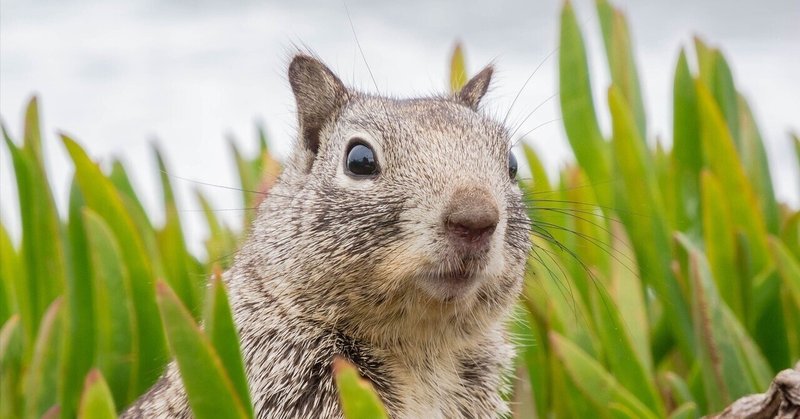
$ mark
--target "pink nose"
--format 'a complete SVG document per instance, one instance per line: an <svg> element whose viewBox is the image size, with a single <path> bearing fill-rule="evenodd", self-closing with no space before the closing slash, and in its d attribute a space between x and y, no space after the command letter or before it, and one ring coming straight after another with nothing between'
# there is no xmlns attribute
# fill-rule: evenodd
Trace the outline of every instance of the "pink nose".
<svg viewBox="0 0 800 419"><path fill-rule="evenodd" d="M499 220L499 212L492 196L483 189L459 189L452 196L443 216L445 230L449 241L455 248L464 253L479 253L488 250L492 235L495 230Z"/></svg>

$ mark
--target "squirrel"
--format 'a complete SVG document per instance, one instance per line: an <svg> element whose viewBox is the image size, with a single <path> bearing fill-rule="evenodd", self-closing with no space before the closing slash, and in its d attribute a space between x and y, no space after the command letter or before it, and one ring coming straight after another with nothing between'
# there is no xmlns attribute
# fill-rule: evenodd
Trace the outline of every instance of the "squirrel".
<svg viewBox="0 0 800 419"><path fill-rule="evenodd" d="M488 65L453 95L398 100L350 90L320 59L301 53L293 56L287 75L297 104L298 139L282 173L260 206L248 236L225 277L257 418L342 418L332 370L332 357L339 355L356 365L361 375L372 383L392 418L478 418L504 416L510 412L500 393L506 387L513 351L505 325L521 289L530 246L530 224L516 179L517 163L512 153L508 128L479 111L479 105L490 85L494 67ZM191 417L191 411L174 361L155 385L123 413L123 417Z"/></svg>

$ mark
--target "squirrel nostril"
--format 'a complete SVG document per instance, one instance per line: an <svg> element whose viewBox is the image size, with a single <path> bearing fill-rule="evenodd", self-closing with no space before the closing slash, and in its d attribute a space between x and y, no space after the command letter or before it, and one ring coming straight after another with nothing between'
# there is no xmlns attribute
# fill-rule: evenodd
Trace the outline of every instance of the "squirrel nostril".
<svg viewBox="0 0 800 419"><path fill-rule="evenodd" d="M449 233L464 241L472 243L479 242L484 240L493 233L496 227L496 223L489 224L481 223L460 223L448 221L446 227Z"/></svg>
<svg viewBox="0 0 800 419"><path fill-rule="evenodd" d="M488 192L478 189L467 190L463 189L454 193L444 214L444 225L448 238L452 244L463 250L472 252L486 250L499 221L499 212L493 198Z"/></svg>

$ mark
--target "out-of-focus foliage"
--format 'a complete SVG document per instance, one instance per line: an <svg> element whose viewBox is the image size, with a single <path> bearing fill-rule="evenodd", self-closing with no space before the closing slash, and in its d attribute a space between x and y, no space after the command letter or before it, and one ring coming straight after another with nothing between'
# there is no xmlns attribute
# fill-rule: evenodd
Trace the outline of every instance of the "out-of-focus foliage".
<svg viewBox="0 0 800 419"><path fill-rule="evenodd" d="M383 419L388 418L386 411L370 382L360 377L356 366L344 358L336 356L333 361L333 369L336 383L339 393L342 406L342 410L346 418Z"/></svg>
<svg viewBox="0 0 800 419"><path fill-rule="evenodd" d="M172 351L182 372L192 408L197 417L220 417L221 412L233 417L254 417L238 343L226 293L218 273L209 283L211 264L226 268L243 228L232 229L220 221L206 199L198 192L198 197L211 233L206 243L208 261L202 261L188 252L167 168L158 150L154 153L160 170L165 222L157 228L146 214L121 162L113 161L109 172L101 169L74 140L63 135L61 140L75 168L67 214L58 215L43 164L36 98L28 104L22 146L13 141L3 127L5 145L11 153L18 189L22 224L20 245L14 245L5 227L0 225L0 279L0 322L4 324L0 333L0 417L111 417L148 389L162 373ZM261 175L277 171L277 163L268 156L265 138L260 130L260 150L256 157L247 158L234 151L243 184L242 207L251 208L258 204L254 196L272 177ZM205 326L203 331L198 326L201 315Z"/></svg>
<svg viewBox="0 0 800 419"><path fill-rule="evenodd" d="M561 108L565 129L578 162L563 169L557 182L546 179L535 150L525 147L533 181L524 182L536 244L515 331L519 340L526 343L519 357L520 371L526 371L516 388L534 390L515 395L519 417L596 417L692 417L719 411L741 395L765 391L775 373L800 358L800 342L796 325L800 324L800 273L797 210L776 201L762 139L746 100L736 89L731 70L720 51L696 38L693 57L685 50L680 51L675 70L673 90L673 134L671 150L649 135L628 27L624 15L604 0L596 1L611 81L606 95L613 129L605 135L600 131L593 100L584 36L569 2L562 11L559 62Z"/></svg>
<svg viewBox="0 0 800 419"><path fill-rule="evenodd" d="M721 53L699 40L678 56L673 87L673 136L670 149L650 136L626 17L605 0L598 0L597 7L611 80L606 96L613 130L603 134L597 121L584 36L569 3L563 8L558 56L560 101L564 127L577 160L550 180L534 148L522 145L532 180L521 180L531 218L535 244L512 332L519 343L513 406L516 417L694 417L719 410L741 395L764 391L774 373L800 358L800 317L800 212L776 201L763 142L747 102L736 89L732 72ZM0 224L0 418L22 417L111 418L157 381L172 353L183 379L196 417L254 417L233 319L221 276L258 205L281 167L269 154L264 129L259 129L259 149L255 156L245 156L230 142L241 183L244 225L231 228L221 221L203 193L196 193L210 231L204 261L189 253L166 162L156 149L163 197L163 225L155 225L142 205L122 163L114 161L103 171L74 140L62 135L61 140L76 169L66 214L58 214L44 165L37 101L28 104L21 143L13 140L2 128L18 188L22 235L16 244ZM373 390L347 362L340 361L334 371L347 417L385 417L385 412ZM468 80L464 52L459 45L451 56L450 89L455 92ZM792 137L800 160L800 139Z"/></svg>

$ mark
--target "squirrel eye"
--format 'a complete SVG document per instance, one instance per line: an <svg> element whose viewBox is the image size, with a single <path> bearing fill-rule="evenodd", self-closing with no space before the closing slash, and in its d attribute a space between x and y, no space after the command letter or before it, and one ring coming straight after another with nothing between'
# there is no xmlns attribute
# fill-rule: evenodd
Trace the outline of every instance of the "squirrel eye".
<svg viewBox="0 0 800 419"><path fill-rule="evenodd" d="M509 151L508 158L508 171L509 177L513 180L515 179L517 174L518 168L518 164L516 159L513 153Z"/></svg>
<svg viewBox="0 0 800 419"><path fill-rule="evenodd" d="M379 171L374 151L369 145L361 142L353 142L348 149L345 165L346 173L354 177L371 177L377 175Z"/></svg>

